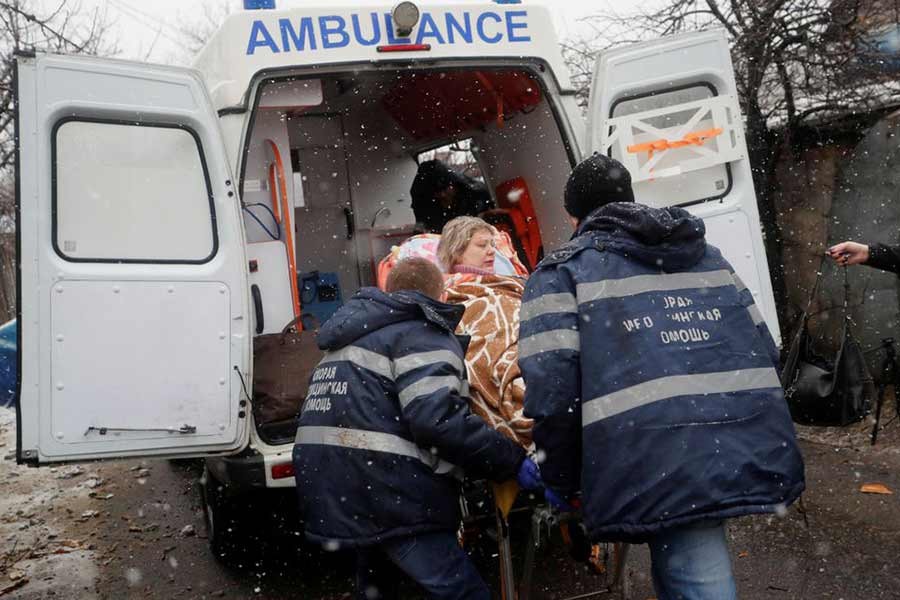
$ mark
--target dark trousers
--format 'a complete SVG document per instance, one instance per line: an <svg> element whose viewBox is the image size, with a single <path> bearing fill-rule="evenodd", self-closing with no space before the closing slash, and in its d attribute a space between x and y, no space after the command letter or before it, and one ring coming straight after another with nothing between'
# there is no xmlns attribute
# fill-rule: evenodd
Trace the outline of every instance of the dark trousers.
<svg viewBox="0 0 900 600"><path fill-rule="evenodd" d="M454 532L433 532L389 540L376 546L359 549L357 553L357 599L362 600L393 600L397 598L399 583L403 572L424 588L429 598L444 600L468 599L479 600L491 600L490 591L457 540Z"/></svg>

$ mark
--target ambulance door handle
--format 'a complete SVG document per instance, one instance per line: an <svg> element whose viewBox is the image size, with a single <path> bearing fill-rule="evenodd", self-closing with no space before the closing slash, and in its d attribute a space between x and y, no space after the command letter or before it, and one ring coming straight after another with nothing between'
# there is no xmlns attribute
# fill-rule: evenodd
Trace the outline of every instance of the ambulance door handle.
<svg viewBox="0 0 900 600"><path fill-rule="evenodd" d="M253 301L256 320L256 334L261 334L264 329L264 317L261 293L257 284L251 284L251 294Z"/></svg>
<svg viewBox="0 0 900 600"><path fill-rule="evenodd" d="M349 240L353 239L354 233L354 213L352 208L344 206L343 211L345 216L347 232L347 239Z"/></svg>

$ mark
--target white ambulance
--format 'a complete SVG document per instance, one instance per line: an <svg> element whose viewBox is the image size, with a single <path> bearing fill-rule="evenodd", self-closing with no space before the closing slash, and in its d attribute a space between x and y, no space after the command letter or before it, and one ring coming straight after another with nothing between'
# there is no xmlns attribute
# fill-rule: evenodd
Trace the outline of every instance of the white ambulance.
<svg viewBox="0 0 900 600"><path fill-rule="evenodd" d="M586 128L552 28L551 8L536 3L402 4L380 8L312 6L287 10L247 10L230 16L188 69L97 58L45 54L19 55L16 64L19 335L17 460L30 465L131 457L207 457L206 504L213 546L223 543L224 531L215 525L233 517L230 493L292 487L293 422L255 423L246 389L253 387L253 336L279 331L300 310L325 316L362 286L375 285L379 260L414 228L409 189L422 154L455 143L468 147L526 254L535 259L572 235L560 199L570 169L591 152L607 152L630 168L638 201L655 206L683 206L706 220L709 241L719 246L752 291L776 340L778 327L727 40L721 31L699 32L621 48L603 54L596 64Z"/></svg>

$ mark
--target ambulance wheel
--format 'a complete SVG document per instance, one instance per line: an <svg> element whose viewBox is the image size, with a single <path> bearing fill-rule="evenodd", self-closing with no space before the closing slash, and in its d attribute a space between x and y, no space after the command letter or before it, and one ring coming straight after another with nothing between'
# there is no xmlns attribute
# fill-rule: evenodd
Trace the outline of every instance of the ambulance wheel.
<svg viewBox="0 0 900 600"><path fill-rule="evenodd" d="M241 568L246 557L249 541L244 534L242 519L246 519L247 515L236 510L236 503L229 496L225 485L214 478L205 466L200 483L201 502L203 507L204 521L209 547L215 558L224 565L234 568Z"/></svg>

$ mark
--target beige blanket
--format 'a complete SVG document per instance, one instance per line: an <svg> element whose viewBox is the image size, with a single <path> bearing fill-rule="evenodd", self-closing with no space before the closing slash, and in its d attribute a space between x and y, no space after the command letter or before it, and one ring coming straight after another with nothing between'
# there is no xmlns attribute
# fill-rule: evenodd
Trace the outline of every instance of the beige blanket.
<svg viewBox="0 0 900 600"><path fill-rule="evenodd" d="M525 387L518 364L519 313L525 283L519 278L494 275L470 275L460 274L451 276L448 282L448 302L465 305L466 309L456 333L472 336L466 355L472 410L483 418L493 427L529 450L533 449L531 434L533 422L523 416Z"/></svg>

